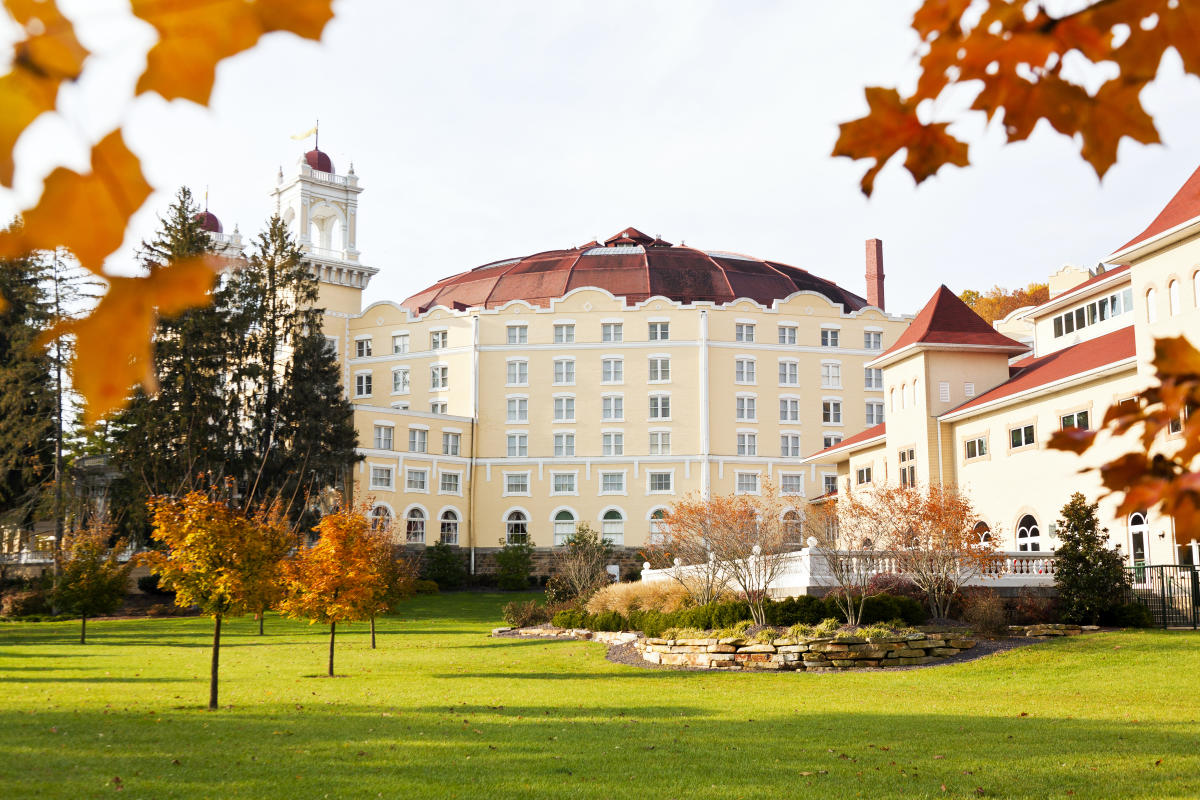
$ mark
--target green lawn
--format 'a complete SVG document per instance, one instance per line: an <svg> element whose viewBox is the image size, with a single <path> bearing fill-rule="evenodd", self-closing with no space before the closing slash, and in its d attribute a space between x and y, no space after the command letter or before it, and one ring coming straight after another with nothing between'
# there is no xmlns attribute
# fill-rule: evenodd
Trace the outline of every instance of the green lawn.
<svg viewBox="0 0 1200 800"><path fill-rule="evenodd" d="M686 797L1200 797L1200 635L1133 631L1055 641L966 664L902 672L823 674L737 674L652 671L609 664L599 643L492 640L487 635L511 595L469 594L420 598L380 624L379 649L371 652L365 625L339 632L338 679L324 679L326 630L271 618L261 639L251 618L229 621L222 639L222 711L206 712L210 619L93 622L86 647L78 645L76 623L0 624L0 798L108 798L119 786L128 798L589 797L681 798Z"/></svg>

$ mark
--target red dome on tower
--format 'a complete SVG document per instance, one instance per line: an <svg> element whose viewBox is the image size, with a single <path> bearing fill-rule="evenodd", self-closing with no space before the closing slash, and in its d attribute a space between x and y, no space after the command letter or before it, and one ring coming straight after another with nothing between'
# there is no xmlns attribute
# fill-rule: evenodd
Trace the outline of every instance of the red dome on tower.
<svg viewBox="0 0 1200 800"><path fill-rule="evenodd" d="M324 152L317 149L313 149L304 154L304 159L309 166L315 170L330 173L334 173L334 169L330 157Z"/></svg>
<svg viewBox="0 0 1200 800"><path fill-rule="evenodd" d="M550 301L584 286L602 288L634 305L652 296L664 296L680 302L708 301L721 304L745 297L766 305L802 290L814 291L852 311L867 306L865 299L803 269L734 253L702 250L670 243L629 227L600 244L593 242L578 248L548 251L520 258L494 262L442 280L405 300L402 305L416 313L439 304L450 308L497 307L513 300L524 300L536 306L548 306Z"/></svg>
<svg viewBox="0 0 1200 800"><path fill-rule="evenodd" d="M223 228L217 216L206 210L195 215L194 219L199 222L203 230L210 233L223 233Z"/></svg>

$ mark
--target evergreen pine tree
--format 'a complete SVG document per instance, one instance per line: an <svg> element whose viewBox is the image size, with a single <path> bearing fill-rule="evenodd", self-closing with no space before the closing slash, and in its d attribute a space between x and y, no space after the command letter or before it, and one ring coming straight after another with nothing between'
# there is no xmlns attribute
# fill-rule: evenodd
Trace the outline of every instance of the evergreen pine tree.
<svg viewBox="0 0 1200 800"><path fill-rule="evenodd" d="M1123 559L1117 551L1106 546L1107 529L1100 529L1096 514L1098 503L1088 504L1084 496L1077 492L1061 510L1062 518L1058 522L1060 544L1055 553L1055 582L1058 593L1061 616L1065 621L1083 624L1097 624L1124 602L1128 581Z"/></svg>

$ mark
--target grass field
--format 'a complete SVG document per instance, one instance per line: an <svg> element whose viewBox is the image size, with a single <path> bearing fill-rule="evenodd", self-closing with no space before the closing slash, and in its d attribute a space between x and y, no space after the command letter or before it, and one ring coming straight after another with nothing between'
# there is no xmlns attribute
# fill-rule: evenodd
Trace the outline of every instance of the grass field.
<svg viewBox="0 0 1200 800"><path fill-rule="evenodd" d="M737 674L654 671L609 664L599 643L492 640L487 635L511 595L463 594L419 598L379 625L379 649L371 652L365 625L339 631L337 679L324 678L326 630L269 617L262 639L250 618L230 621L223 632L221 711L206 712L210 619L90 622L88 646L78 646L76 623L0 624L0 798L126 798L607 797L867 797L1200 797L1200 635L1133 631L1054 641L969 663L902 672L823 674Z"/></svg>

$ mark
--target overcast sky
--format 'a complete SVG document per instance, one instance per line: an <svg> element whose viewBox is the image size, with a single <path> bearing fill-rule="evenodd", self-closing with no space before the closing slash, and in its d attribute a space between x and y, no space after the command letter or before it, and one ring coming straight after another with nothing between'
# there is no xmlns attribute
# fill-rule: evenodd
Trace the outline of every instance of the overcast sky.
<svg viewBox="0 0 1200 800"><path fill-rule="evenodd" d="M678 243L750 254L800 266L863 294L863 239L883 238L889 310L914 313L943 281L953 289L1024 285L1070 263L1091 267L1142 229L1200 162L1200 79L1185 76L1173 51L1143 101L1158 123L1164 146L1122 142L1119 161L1101 185L1073 143L1041 124L1029 142L1002 148L1000 132L974 115L951 130L973 142L971 168L949 168L917 188L898 162L884 170L869 201L857 185L867 163L830 158L839 123L865 114L864 85L913 85L915 36L906 25L916 3L876 0L842 3L742 0L484 2L341 0L320 45L280 33L221 65L211 109L150 96L128 101L154 33L129 17L121 0L60 0L93 55L84 82L61 93L64 116L44 115L19 142L17 188L0 194L0 213L9 216L36 198L43 178L58 163L82 170L91 144L120 123L157 191L131 225L125 245L109 262L113 272L129 272L135 243L148 236L175 189L184 183L208 200L227 230L256 231L272 211L268 196L280 164L289 173L305 147L288 137L321 121L321 146L343 173L352 161L360 180L359 248L364 262L379 268L366 300L402 299L441 277L492 261L604 238L629 225Z"/></svg>

